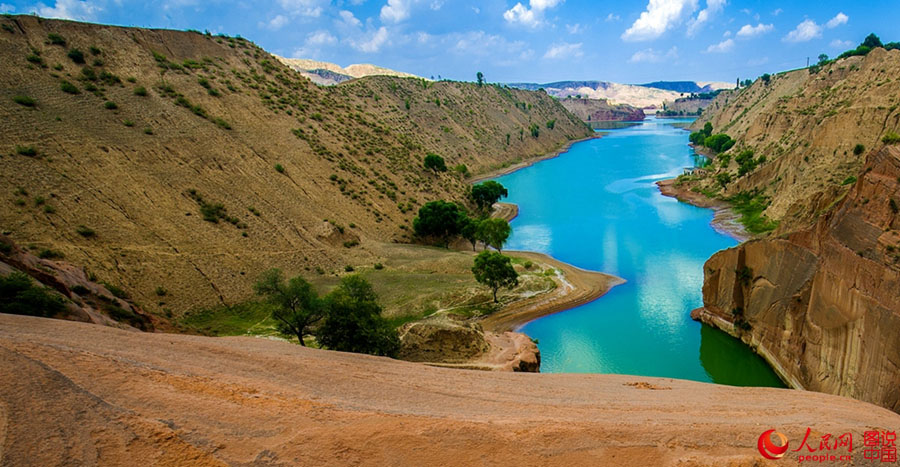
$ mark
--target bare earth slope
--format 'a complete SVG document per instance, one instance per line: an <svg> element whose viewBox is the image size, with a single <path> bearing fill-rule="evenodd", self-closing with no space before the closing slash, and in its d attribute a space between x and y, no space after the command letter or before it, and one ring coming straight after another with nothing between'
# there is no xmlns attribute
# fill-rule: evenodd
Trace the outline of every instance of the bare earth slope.
<svg viewBox="0 0 900 467"><path fill-rule="evenodd" d="M262 270L278 266L290 274L343 270L345 265L371 264L377 260L366 242L405 241L412 217L423 203L436 199L460 199L467 185L456 171L435 174L421 166L426 153L443 155L449 168L462 163L475 173L552 152L570 140L590 136L591 130L544 93L452 82L434 83L418 79L371 77L320 89L247 40L187 32L113 27L19 16L3 17L0 44L0 226L17 244L61 252L69 262L85 266L100 279L125 289L149 312L178 311L246 299L251 283ZM76 49L83 53L85 64L78 64L66 55ZM35 99L33 107L14 103L16 95ZM66 44L57 46L48 39L50 33L61 35ZM95 231L91 238L76 233L81 224ZM168 291L165 306L154 291L161 286ZM62 91L63 81L75 86L78 95ZM202 204L217 222L203 220ZM536 137L528 130L532 124L540 128Z"/></svg>
<svg viewBox="0 0 900 467"><path fill-rule="evenodd" d="M218 338L129 332L99 326L0 314L0 373L15 376L0 381L0 465L124 464L139 458L147 464L238 465L246 464L285 465L590 465L760 465L755 443L763 430L776 427L794 440L812 426L814 434L900 428L900 417L889 411L846 398L787 390L727 387L674 380L607 375L504 374L436 368L386 359L303 348L286 343L246 338Z"/></svg>
<svg viewBox="0 0 900 467"><path fill-rule="evenodd" d="M711 122L715 133L726 133L738 142L729 153L735 155L746 149L754 149L757 157L766 156L767 162L744 176L738 176L736 157L724 168L718 168L716 172L729 172L734 180L721 193L727 197L742 191L758 190L772 200L765 213L768 217L782 222L780 232L808 225L848 189L849 185L842 185L848 177L857 175L869 151L878 147L884 133L900 129L900 79L900 50L888 51L879 48L864 57L851 57L828 64L816 73L803 69L775 75L768 84L761 79L739 92L724 91L693 125L694 129L702 128L707 121ZM710 190L720 189L712 174L701 185ZM862 153L853 152L857 143L865 146Z"/></svg>

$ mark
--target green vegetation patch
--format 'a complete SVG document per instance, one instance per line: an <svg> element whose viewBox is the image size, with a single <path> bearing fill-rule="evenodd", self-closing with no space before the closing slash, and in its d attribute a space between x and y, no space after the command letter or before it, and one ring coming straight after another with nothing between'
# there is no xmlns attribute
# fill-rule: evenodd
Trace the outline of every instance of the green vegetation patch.
<svg viewBox="0 0 900 467"><path fill-rule="evenodd" d="M63 299L46 288L35 284L29 276L20 272L15 272L7 276L0 278L0 313L48 317L53 316L64 311L65 307Z"/></svg>
<svg viewBox="0 0 900 467"><path fill-rule="evenodd" d="M225 306L198 310L187 313L179 322L182 326L199 333L214 336L238 336L243 335L266 336L275 336L279 335L276 327L276 323L272 317L272 304L251 301L230 306Z"/></svg>
<svg viewBox="0 0 900 467"><path fill-rule="evenodd" d="M769 206L769 199L763 195L755 192L743 191L735 195L726 199L737 213L741 214L739 221L746 227L748 231L754 234L759 234L769 232L777 228L779 222L770 220L761 213Z"/></svg>

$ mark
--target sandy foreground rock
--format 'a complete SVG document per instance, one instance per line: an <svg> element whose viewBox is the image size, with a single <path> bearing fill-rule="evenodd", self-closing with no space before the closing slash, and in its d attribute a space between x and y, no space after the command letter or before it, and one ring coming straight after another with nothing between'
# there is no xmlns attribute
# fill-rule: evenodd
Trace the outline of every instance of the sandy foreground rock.
<svg viewBox="0 0 900 467"><path fill-rule="evenodd" d="M809 426L814 434L853 432L860 446L865 429L900 429L900 416L869 404L825 394L762 388L737 388L675 380L628 376L507 373L456 370L366 356L310 349L282 342L248 338L222 338L140 333L81 323L0 314L0 465L131 465L135 463L171 465L659 465L763 465L755 444L761 432L775 427L797 444ZM862 462L861 447L854 454Z"/></svg>

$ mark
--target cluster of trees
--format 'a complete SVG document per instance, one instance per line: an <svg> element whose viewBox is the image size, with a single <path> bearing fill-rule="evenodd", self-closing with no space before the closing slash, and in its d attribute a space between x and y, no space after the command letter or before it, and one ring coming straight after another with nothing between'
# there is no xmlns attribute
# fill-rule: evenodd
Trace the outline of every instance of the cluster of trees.
<svg viewBox="0 0 900 467"><path fill-rule="evenodd" d="M426 203L419 211L413 222L414 234L424 240L431 240L437 244L448 246L451 239L461 237L472 243L474 251L479 241L500 251L508 238L511 230L508 223L502 219L489 219L490 208L502 198L508 196L508 190L496 181L488 181L472 187L469 197L475 206L475 216L470 216L465 207L459 204L447 201L434 201Z"/></svg>
<svg viewBox="0 0 900 467"><path fill-rule="evenodd" d="M900 42L892 42L885 44L883 44L880 38L873 33L868 35L860 45L856 48L845 52L838 56L838 59L846 58L852 56L864 56L876 48L882 48L889 50L900 49ZM820 58L820 66L824 64Z"/></svg>
<svg viewBox="0 0 900 467"><path fill-rule="evenodd" d="M751 149L746 149L736 156L735 160L739 165L739 170L738 175L739 177L753 171L759 165L763 164L766 160L766 156L764 155L754 158L754 151Z"/></svg>
<svg viewBox="0 0 900 467"><path fill-rule="evenodd" d="M426 169L433 170L435 173L440 172L447 172L447 167L445 161L441 156L432 153L428 153L424 159L424 166Z"/></svg>
<svg viewBox="0 0 900 467"><path fill-rule="evenodd" d="M273 269L263 274L254 287L256 293L273 306L272 316L276 321L278 331L285 335L296 337L301 345L305 345L304 340L306 336L313 335L321 346L334 350L385 356L394 356L399 348L399 340L396 329L381 315L382 308L377 304L377 297L371 285L359 275L345 276L335 290L320 298L312 285L300 276L286 280L280 269Z"/></svg>
<svg viewBox="0 0 900 467"><path fill-rule="evenodd" d="M734 146L735 142L731 137L723 133L713 134L713 128L711 123L707 122L702 130L691 133L689 138L691 142L696 145L704 146L717 153L728 151L730 149Z"/></svg>

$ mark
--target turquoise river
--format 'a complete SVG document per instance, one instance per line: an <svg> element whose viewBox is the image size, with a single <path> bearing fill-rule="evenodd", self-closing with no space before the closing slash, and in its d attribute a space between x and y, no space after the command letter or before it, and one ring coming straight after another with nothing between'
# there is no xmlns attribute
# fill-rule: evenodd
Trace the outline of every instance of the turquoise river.
<svg viewBox="0 0 900 467"><path fill-rule="evenodd" d="M768 365L744 344L722 332L690 320L689 311L702 305L703 263L716 251L736 245L736 241L710 227L713 211L699 208L662 196L653 182L679 175L687 167L693 166L698 157L688 145L688 132L671 125L685 120L650 119L636 126L608 131L603 138L576 143L566 153L496 179L509 189L508 202L519 204L519 216L512 221L513 233L506 249L538 251L581 268L609 273L628 280L594 302L530 322L520 329L538 341L542 357L541 372L613 373L676 378L743 386L784 386Z"/></svg>

